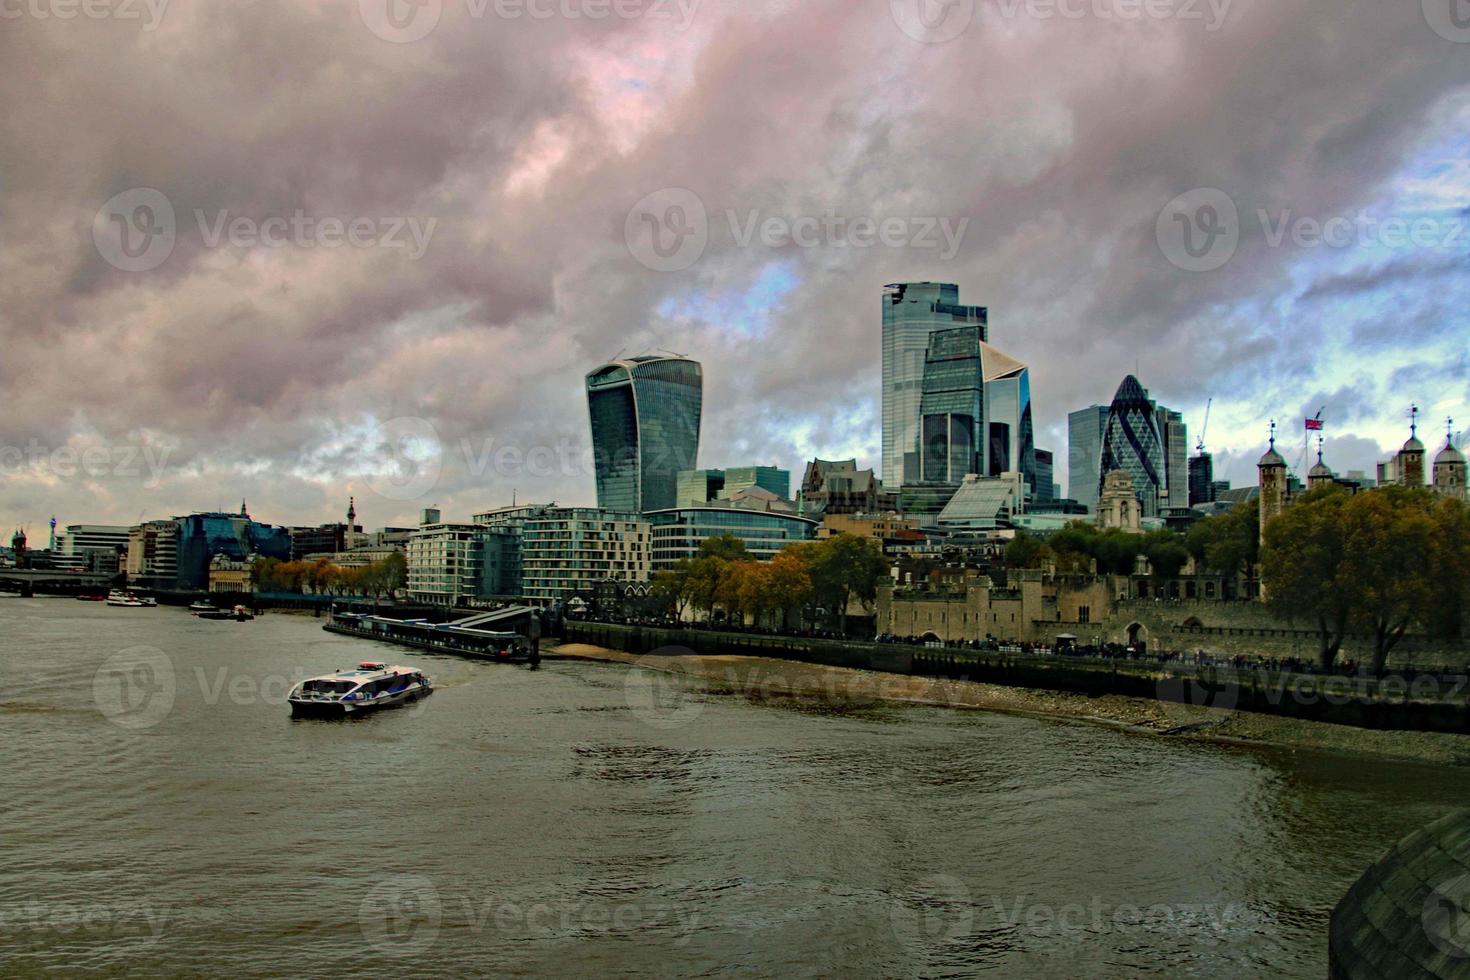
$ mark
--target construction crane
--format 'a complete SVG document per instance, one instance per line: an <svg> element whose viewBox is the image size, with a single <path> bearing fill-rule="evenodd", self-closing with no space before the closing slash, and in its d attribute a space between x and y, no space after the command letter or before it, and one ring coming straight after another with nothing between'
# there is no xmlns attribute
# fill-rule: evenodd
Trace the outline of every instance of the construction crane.
<svg viewBox="0 0 1470 980"><path fill-rule="evenodd" d="M1207 401L1206 411L1197 442L1196 447L1199 454L1205 454L1205 437L1208 425L1208 421L1213 400L1211 396Z"/></svg>

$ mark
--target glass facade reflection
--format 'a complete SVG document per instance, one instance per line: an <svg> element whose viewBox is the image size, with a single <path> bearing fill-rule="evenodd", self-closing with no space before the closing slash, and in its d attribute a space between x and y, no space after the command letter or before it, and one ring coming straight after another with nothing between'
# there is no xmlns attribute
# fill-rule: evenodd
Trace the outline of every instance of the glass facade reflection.
<svg viewBox="0 0 1470 980"><path fill-rule="evenodd" d="M978 455L975 435L983 429L983 376L981 360L982 330L977 326L934 331L930 335L921 393L920 468L919 482L959 484L967 474L977 473Z"/></svg>
<svg viewBox="0 0 1470 980"><path fill-rule="evenodd" d="M599 508L632 514L676 505L678 472L696 467L702 408L702 372L699 363L684 357L649 355L614 361L589 373L586 379Z"/></svg>
<svg viewBox="0 0 1470 980"><path fill-rule="evenodd" d="M906 482L917 482L921 476L918 448L921 424L921 406L926 358L931 332L968 325L978 327L980 341L988 340L988 316L986 308L960 305L958 286L946 283L923 282L886 285L882 303L882 443L881 480L891 488Z"/></svg>
<svg viewBox="0 0 1470 980"><path fill-rule="evenodd" d="M1068 496L1084 506L1092 513L1096 510L1101 479L1100 466L1103 437L1109 413L1108 406L1094 405L1068 414Z"/></svg>
<svg viewBox="0 0 1470 980"><path fill-rule="evenodd" d="M1161 494L1167 495L1165 467L1164 441L1159 429L1159 411L1135 376L1128 375L1120 386L1110 407L1104 432L1100 465L1099 493L1108 473L1121 469L1129 475L1144 517L1158 516Z"/></svg>
<svg viewBox="0 0 1470 980"><path fill-rule="evenodd" d="M254 521L245 513L240 514L218 513L198 513L175 519L179 527L177 550L177 583L180 588L201 589L207 587L209 566L215 555L223 555L231 561L244 561L253 555L289 560L291 551L291 539L287 529Z"/></svg>
<svg viewBox="0 0 1470 980"><path fill-rule="evenodd" d="M737 508L695 507L664 510L645 515L652 526L652 566L655 571L670 567L681 558L694 558L705 540L722 535L730 535L742 540L754 560L768 560L790 543L814 539L817 521L797 516Z"/></svg>

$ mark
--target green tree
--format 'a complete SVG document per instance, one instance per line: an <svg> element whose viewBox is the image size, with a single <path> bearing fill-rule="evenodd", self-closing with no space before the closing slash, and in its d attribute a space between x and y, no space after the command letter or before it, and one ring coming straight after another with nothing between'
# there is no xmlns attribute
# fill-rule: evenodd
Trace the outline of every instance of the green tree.
<svg viewBox="0 0 1470 980"><path fill-rule="evenodd" d="M1436 525L1431 515L1432 498L1428 490L1391 486L1353 497L1345 506L1345 565L1355 584L1354 619L1373 633L1375 643L1373 670L1381 675L1391 651L1412 624L1427 624L1433 617L1433 604L1436 593L1432 560L1436 550L1435 537Z"/></svg>
<svg viewBox="0 0 1470 980"><path fill-rule="evenodd" d="M1170 531L1157 531L1144 536L1141 545L1142 554L1146 557L1155 577L1162 578L1173 578L1178 576L1191 556L1180 534Z"/></svg>
<svg viewBox="0 0 1470 980"><path fill-rule="evenodd" d="M1040 568L1052 556L1052 549L1038 537L1019 530L1015 536L1007 545L1005 551L1005 563L1009 568L1025 569Z"/></svg>
<svg viewBox="0 0 1470 980"><path fill-rule="evenodd" d="M1355 598L1345 562L1344 512L1349 496L1336 488L1312 491L1268 524L1260 557L1267 604L1277 613L1290 619L1304 615L1316 623L1319 640L1319 660L1323 669L1332 669L1352 619Z"/></svg>
<svg viewBox="0 0 1470 980"><path fill-rule="evenodd" d="M1447 601L1463 608L1470 549L1462 503L1441 504L1425 489L1388 486L1351 496L1333 487L1313 490L1266 525L1261 560L1268 604L1285 615L1308 615L1318 622L1323 666L1333 664L1347 629L1356 627L1373 635L1372 669L1381 675L1394 647L1411 627L1448 629L1441 607Z"/></svg>
<svg viewBox="0 0 1470 980"><path fill-rule="evenodd" d="M1437 502L1431 514L1436 526L1431 563L1434 573L1435 594L1426 626L1431 634L1446 640L1459 641L1465 638L1465 613L1470 604L1470 507L1462 501L1446 497Z"/></svg>
<svg viewBox="0 0 1470 980"><path fill-rule="evenodd" d="M840 629L845 634L849 604L855 599L869 609L876 598L878 584L889 577L889 565L878 540L841 533L820 542L810 552L810 572L815 595L830 608L836 611Z"/></svg>
<svg viewBox="0 0 1470 980"><path fill-rule="evenodd" d="M406 554L401 551L393 551L382 561L382 587L385 593L390 596L407 586L407 561Z"/></svg>
<svg viewBox="0 0 1470 980"><path fill-rule="evenodd" d="M651 581L650 591L667 608L672 608L676 619L682 620L693 596L689 586L692 573L693 558L680 558L672 567L655 572Z"/></svg>
<svg viewBox="0 0 1470 980"><path fill-rule="evenodd" d="M1247 501L1223 513L1204 518L1190 527L1185 539L1185 545L1198 563L1206 569L1232 577L1246 572L1259 561L1260 530L1259 525L1259 507Z"/></svg>

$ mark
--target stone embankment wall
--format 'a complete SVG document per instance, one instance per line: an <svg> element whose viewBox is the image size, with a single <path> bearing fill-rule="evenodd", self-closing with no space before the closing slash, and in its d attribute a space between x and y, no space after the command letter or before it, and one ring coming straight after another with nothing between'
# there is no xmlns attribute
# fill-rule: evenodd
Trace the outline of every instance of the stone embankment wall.
<svg viewBox="0 0 1470 980"><path fill-rule="evenodd" d="M850 668L967 680L1009 686L1100 695L1111 694L1152 699L1227 710L1242 710L1366 728L1470 733L1470 682L1458 677L1384 678L1319 677L1275 671L1202 667L931 648L755 634L629 626L573 621L566 624L566 639L635 654L751 655Z"/></svg>
<svg viewBox="0 0 1470 980"><path fill-rule="evenodd" d="M1119 600L1107 622L1089 627L1078 623L1073 631L1086 641L1098 634L1109 642L1128 643L1132 625L1139 624L1138 634L1152 649L1187 650L1203 649L1215 655L1278 658L1315 658L1320 646L1314 623L1303 620L1283 621L1257 601ZM1407 635L1395 645L1389 662L1464 666L1470 663L1470 650L1464 646L1421 636ZM1342 657L1360 662L1370 661L1375 646L1371 635L1350 635L1343 644Z"/></svg>

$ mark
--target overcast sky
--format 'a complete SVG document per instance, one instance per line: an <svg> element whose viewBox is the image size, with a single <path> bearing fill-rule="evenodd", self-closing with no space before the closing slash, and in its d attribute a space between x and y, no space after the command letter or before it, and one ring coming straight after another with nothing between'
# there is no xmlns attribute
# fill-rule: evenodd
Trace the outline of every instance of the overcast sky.
<svg viewBox="0 0 1470 980"><path fill-rule="evenodd" d="M800 464L814 455L878 462L880 295L885 282L926 279L959 283L963 302L989 306L992 343L1031 365L1039 445L1056 451L1065 488L1066 412L1110 397L1127 372L1187 417L1192 442L1212 395L1208 442L1227 478L1250 481L1272 416L1300 454L1303 417L1324 409L1329 463L1365 469L1406 437L1410 403L1425 408L1424 441L1437 449L1450 414L1470 429L1470 38L1445 0L892 0L257 0L242 2L0 0L0 83L10 95L0 125L0 522L122 523L248 503L256 518L287 525L338 520L350 494L368 527L407 523L425 505L456 519L512 499L593 503L583 373L620 352L672 349L703 361L706 381L701 465Z"/></svg>

